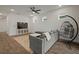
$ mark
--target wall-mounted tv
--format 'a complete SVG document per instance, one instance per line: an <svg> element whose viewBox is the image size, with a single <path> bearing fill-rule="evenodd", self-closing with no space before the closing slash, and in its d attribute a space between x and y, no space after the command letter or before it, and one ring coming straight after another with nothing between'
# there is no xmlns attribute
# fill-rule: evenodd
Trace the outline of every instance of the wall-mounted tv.
<svg viewBox="0 0 79 59"><path fill-rule="evenodd" d="M17 22L17 29L27 29L28 27L28 23L22 22Z"/></svg>

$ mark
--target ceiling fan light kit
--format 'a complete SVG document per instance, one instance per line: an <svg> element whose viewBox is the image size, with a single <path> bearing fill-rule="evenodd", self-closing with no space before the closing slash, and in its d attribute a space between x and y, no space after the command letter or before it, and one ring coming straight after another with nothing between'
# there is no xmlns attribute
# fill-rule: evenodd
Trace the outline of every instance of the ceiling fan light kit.
<svg viewBox="0 0 79 59"><path fill-rule="evenodd" d="M30 8L33 13L40 14L39 12L42 10L38 9L34 8L36 7L32 7Z"/></svg>

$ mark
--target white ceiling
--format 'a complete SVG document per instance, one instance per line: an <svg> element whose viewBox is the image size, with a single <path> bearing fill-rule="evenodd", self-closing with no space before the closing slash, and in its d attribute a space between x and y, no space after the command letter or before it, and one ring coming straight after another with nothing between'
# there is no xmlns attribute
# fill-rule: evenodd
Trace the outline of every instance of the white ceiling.
<svg viewBox="0 0 79 59"><path fill-rule="evenodd" d="M15 12L18 13L27 14L32 12L30 9L30 7L35 6L37 10L38 9L41 9L40 14L44 13L48 11L53 10L60 8L58 5L0 5L0 13L10 13L11 12L10 9L15 9Z"/></svg>
<svg viewBox="0 0 79 59"><path fill-rule="evenodd" d="M22 13L30 13L31 12L30 7L32 7L32 5L0 5L0 12L6 13L10 12L10 9L15 9L15 12ZM37 8L35 9L41 9L41 12L39 13L43 13L48 11L52 9L52 10L55 9L60 8L56 5L33 5Z"/></svg>

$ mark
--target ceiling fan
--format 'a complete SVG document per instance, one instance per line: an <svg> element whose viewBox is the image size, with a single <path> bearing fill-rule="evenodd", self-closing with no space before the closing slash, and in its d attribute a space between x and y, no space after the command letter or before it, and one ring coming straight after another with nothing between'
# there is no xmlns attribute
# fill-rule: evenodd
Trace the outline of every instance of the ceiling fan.
<svg viewBox="0 0 79 59"><path fill-rule="evenodd" d="M41 14L38 12L42 10L38 9L37 9L34 7L29 8L34 12L38 14Z"/></svg>

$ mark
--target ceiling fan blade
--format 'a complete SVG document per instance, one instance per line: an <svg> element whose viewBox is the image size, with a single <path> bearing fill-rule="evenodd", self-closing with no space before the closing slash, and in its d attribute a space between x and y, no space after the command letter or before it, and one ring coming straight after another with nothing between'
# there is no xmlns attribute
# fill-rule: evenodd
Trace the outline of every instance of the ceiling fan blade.
<svg viewBox="0 0 79 59"><path fill-rule="evenodd" d="M39 14L39 12L35 12L38 14Z"/></svg>
<svg viewBox="0 0 79 59"><path fill-rule="evenodd" d="M38 14L39 14L39 12L34 10L33 12L34 12Z"/></svg>
<svg viewBox="0 0 79 59"><path fill-rule="evenodd" d="M41 11L40 8L39 10L35 10L37 11Z"/></svg>
<svg viewBox="0 0 79 59"><path fill-rule="evenodd" d="M31 7L30 9L34 12L38 14L41 14L37 11L42 11L40 9L36 10L35 7Z"/></svg>

